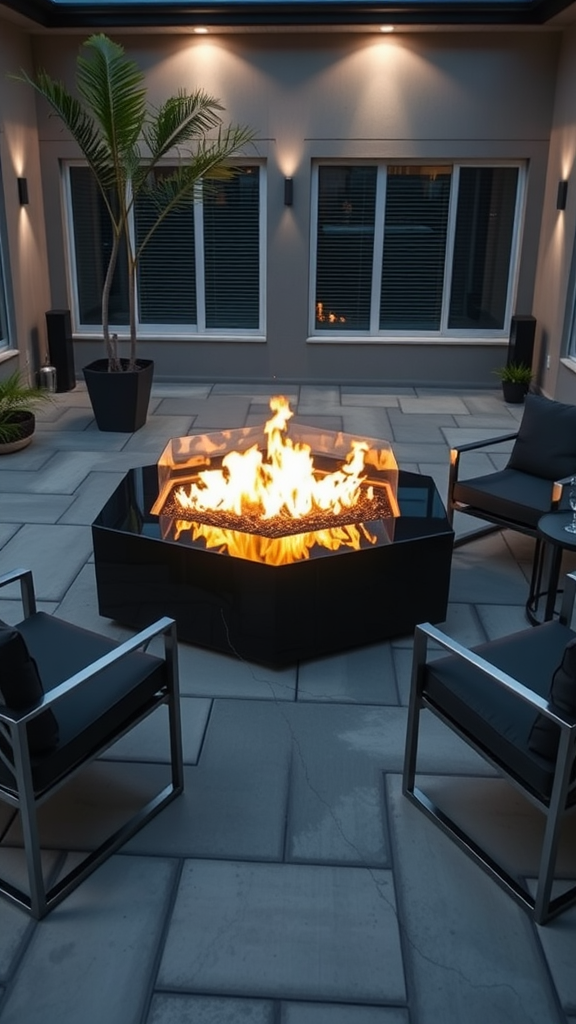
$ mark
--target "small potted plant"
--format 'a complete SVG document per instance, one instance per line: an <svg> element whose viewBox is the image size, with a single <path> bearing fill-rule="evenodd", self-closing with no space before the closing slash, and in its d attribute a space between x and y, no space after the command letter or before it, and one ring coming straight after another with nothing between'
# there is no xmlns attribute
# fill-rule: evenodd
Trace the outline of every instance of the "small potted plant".
<svg viewBox="0 0 576 1024"><path fill-rule="evenodd" d="M505 366L498 369L495 372L500 379L502 384L503 396L506 403L513 404L519 404L523 402L525 397L528 392L533 376L532 370L527 364L511 362Z"/></svg>
<svg viewBox="0 0 576 1024"><path fill-rule="evenodd" d="M29 385L21 372L17 370L7 377L0 380L0 454L6 454L17 451L26 446L31 442L35 427L35 417L33 408L42 402L50 400L50 394L46 391Z"/></svg>

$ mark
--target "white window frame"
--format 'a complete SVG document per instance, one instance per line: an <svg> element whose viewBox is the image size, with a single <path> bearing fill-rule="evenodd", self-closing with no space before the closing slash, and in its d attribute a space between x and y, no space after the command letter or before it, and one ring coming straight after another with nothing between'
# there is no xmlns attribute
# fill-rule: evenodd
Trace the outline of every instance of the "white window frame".
<svg viewBox="0 0 576 1024"><path fill-rule="evenodd" d="M519 160L456 160L436 157L409 160L389 158L385 160L340 158L315 160L312 165L311 189L310 280L310 300L308 330L308 341L332 343L341 341L348 343L372 341L385 343L390 340L429 342L493 341L498 342L508 337L511 317L513 313L518 280L520 248L522 238L527 176L527 162ZM379 328L380 289L382 268L387 171L388 166L428 166L432 162L436 165L450 167L452 176L448 216L442 306L440 325L438 331L396 330L383 330ZM460 170L466 167L481 168L512 167L518 169L518 182L510 256L510 267L503 328L494 330L483 329L473 330L448 328L449 304ZM319 194L319 169L323 166L375 166L377 170L371 300L369 329L365 331L321 330L317 328L315 315Z"/></svg>
<svg viewBox="0 0 576 1024"><path fill-rule="evenodd" d="M196 280L196 302L197 324L141 324L138 319L138 285L136 281L136 300L137 332L139 337L170 339L190 338L195 339L205 338L212 341L263 340L265 336L266 314L266 228L267 184L266 165L264 159L244 159L234 160L234 166L258 166L260 187L259 198L259 326L251 330L243 328L235 329L207 328L205 323L203 206L201 201L194 204L194 225ZM84 160L68 160L62 163L62 182L64 221L64 232L67 267L67 273L73 334L79 337L101 337L101 327L94 324L84 324L80 321L70 179L70 167L88 167ZM128 325L110 323L110 331L118 334L119 338L127 338L129 334ZM134 241L135 224L131 214L129 230ZM163 166L173 166L175 161L165 160Z"/></svg>

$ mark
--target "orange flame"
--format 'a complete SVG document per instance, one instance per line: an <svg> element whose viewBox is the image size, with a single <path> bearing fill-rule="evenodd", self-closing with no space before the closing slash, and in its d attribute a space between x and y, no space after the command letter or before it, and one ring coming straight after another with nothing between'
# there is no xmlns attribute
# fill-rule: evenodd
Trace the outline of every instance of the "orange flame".
<svg viewBox="0 0 576 1024"><path fill-rule="evenodd" d="M293 414L285 397L279 396L270 399L270 408L274 414L264 427L268 439L266 460L256 444L243 453L236 451L230 452L222 459L222 469L206 470L198 474L199 483L191 483L187 489L181 485L175 492L175 497L182 509L192 513L211 511L232 513L241 518L245 509L258 507L263 521L283 514L299 520L314 511L329 512L337 516L343 509L351 509L357 504L364 479L364 454L369 448L364 441L352 441L352 448L341 467L332 473L321 475L315 471L310 445L294 442L283 435ZM373 487L363 489L363 497L373 501Z"/></svg>
<svg viewBox="0 0 576 1024"><path fill-rule="evenodd" d="M174 524L176 541L184 532L191 531L193 541L203 539L208 549L219 549L220 553L276 566L289 564L293 562L309 558L312 548L318 545L330 551L336 551L343 547L360 550L363 539L370 544L376 544L377 537L369 533L364 524L354 524L317 531L274 538L250 534L206 524L177 519Z"/></svg>

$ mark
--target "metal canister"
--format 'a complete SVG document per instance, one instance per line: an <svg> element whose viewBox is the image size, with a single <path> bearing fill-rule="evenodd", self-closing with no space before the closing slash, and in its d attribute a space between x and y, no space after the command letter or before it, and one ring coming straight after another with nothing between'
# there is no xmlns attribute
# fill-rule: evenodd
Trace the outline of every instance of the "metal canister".
<svg viewBox="0 0 576 1024"><path fill-rule="evenodd" d="M40 370L40 388L52 393L56 392L57 379L56 368L46 363Z"/></svg>

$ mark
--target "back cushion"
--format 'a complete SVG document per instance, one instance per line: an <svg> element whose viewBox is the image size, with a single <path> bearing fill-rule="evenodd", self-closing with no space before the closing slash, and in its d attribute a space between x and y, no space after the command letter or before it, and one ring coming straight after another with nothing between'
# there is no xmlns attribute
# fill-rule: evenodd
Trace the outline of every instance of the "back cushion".
<svg viewBox="0 0 576 1024"><path fill-rule="evenodd" d="M561 663L554 673L550 691L550 701L560 709L576 717L576 638L566 645ZM559 727L553 722L542 715L538 715L530 734L528 743L531 749L545 757L554 760L557 755L559 739Z"/></svg>
<svg viewBox="0 0 576 1024"><path fill-rule="evenodd" d="M29 711L45 696L35 660L30 656L25 640L17 628L9 625L0 620L0 698L6 707L15 711ZM31 752L36 754L48 752L56 747L58 740L58 726L53 712L49 709L28 725L28 739Z"/></svg>
<svg viewBox="0 0 576 1024"><path fill-rule="evenodd" d="M560 403L538 395L528 394L525 400L525 407L517 438L508 463L510 468L554 481L576 473L576 406Z"/></svg>

